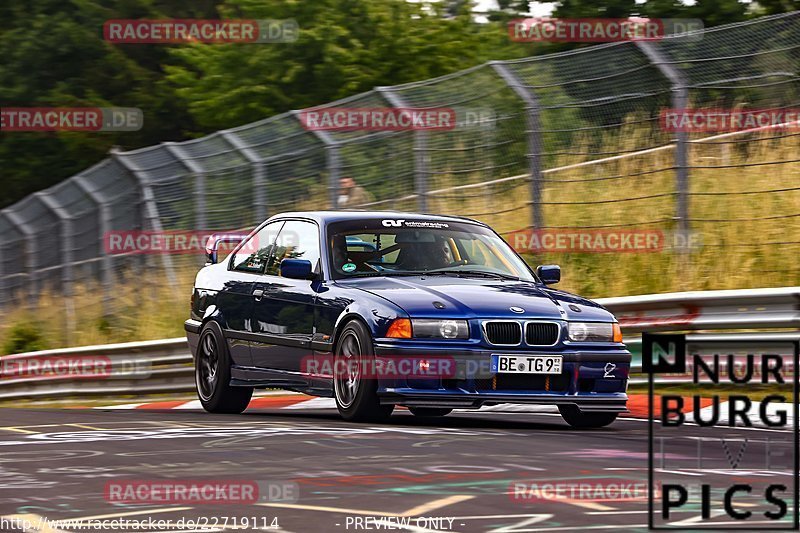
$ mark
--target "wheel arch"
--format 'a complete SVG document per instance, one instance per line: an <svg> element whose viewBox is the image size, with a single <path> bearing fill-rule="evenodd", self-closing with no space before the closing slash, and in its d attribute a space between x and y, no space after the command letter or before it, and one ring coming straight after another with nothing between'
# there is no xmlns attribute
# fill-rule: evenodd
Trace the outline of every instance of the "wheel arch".
<svg viewBox="0 0 800 533"><path fill-rule="evenodd" d="M222 312L215 304L211 304L205 311L203 316L201 320L201 328L204 327L208 323L212 321L216 322L223 331L227 328L227 323L225 318Z"/></svg>
<svg viewBox="0 0 800 533"><path fill-rule="evenodd" d="M374 330L361 314L354 312L346 312L341 315L337 321L334 331L333 341L331 346L332 350L334 354L337 346L346 325L355 320L363 324L370 335L372 341L374 342L375 334Z"/></svg>
<svg viewBox="0 0 800 533"><path fill-rule="evenodd" d="M397 318L408 318L408 314L399 306L382 298L373 298L367 297L359 301L351 300L338 316L334 325L333 334L332 351L335 351L338 342L345 324L354 319L359 320L366 328L373 340L382 336L392 321Z"/></svg>

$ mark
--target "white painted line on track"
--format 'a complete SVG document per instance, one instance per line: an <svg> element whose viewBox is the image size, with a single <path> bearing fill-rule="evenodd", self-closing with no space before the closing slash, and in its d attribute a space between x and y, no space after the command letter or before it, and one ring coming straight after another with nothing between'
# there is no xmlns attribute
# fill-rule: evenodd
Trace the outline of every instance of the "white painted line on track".
<svg viewBox="0 0 800 533"><path fill-rule="evenodd" d="M301 409L336 409L335 401L333 398L318 397L307 400L282 408L286 410Z"/></svg>
<svg viewBox="0 0 800 533"><path fill-rule="evenodd" d="M120 410L135 409L140 406L148 404L146 403L133 403L129 404L125 404L113 405L105 406L93 407L93 409L104 410Z"/></svg>
<svg viewBox="0 0 800 533"><path fill-rule="evenodd" d="M200 400L194 400L185 403L181 405L175 407L172 409L179 410L184 410L193 409L202 410L203 408Z"/></svg>

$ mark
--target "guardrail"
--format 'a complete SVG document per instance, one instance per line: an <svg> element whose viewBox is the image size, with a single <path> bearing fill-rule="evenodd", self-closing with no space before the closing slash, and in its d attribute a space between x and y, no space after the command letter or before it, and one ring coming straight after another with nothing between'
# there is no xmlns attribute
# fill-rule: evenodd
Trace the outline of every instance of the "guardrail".
<svg viewBox="0 0 800 533"><path fill-rule="evenodd" d="M90 395L115 396L138 395L144 393L162 393L188 391L194 391L192 358L186 337L168 339L48 350L5 356L0 359L4 372L0 372L0 400L31 398L53 398ZM95 376L77 376L73 375L38 377L37 372L57 364L56 358L61 361L68 359L83 362L91 369L100 370ZM25 371L15 378L15 362L26 361Z"/></svg>
<svg viewBox="0 0 800 533"><path fill-rule="evenodd" d="M672 331L692 331L714 329L739 329L800 328L800 287L687 292L608 298L594 300L615 314L624 330L639 332Z"/></svg>
<svg viewBox="0 0 800 533"><path fill-rule="evenodd" d="M49 350L6 356L2 358L5 367L16 361L37 361L42 367L57 358L96 361L105 371L96 377L50 376L42 378L34 376L14 377L0 374L0 400L96 395L113 396L133 396L145 393L168 393L194 390L192 359L185 337L160 340ZM674 293L599 299L595 300L617 315L625 333L664 331L694 331L712 329L800 329L800 287ZM715 349L722 350L730 341L733 348L740 349L742 340L751 341L756 348L762 340L797 340L800 336L800 331L791 332L694 334L687 337L688 342L713 344ZM626 342L634 355L634 372L641 372L641 338L626 338Z"/></svg>

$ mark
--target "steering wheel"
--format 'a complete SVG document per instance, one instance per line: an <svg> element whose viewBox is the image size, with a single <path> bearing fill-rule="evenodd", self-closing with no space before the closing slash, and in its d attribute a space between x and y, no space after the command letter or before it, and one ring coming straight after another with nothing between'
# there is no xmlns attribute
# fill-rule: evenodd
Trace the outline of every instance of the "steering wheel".
<svg viewBox="0 0 800 533"><path fill-rule="evenodd" d="M465 259L459 259L461 260L457 260L450 263L444 267L442 268L448 268L467 265L469 260Z"/></svg>

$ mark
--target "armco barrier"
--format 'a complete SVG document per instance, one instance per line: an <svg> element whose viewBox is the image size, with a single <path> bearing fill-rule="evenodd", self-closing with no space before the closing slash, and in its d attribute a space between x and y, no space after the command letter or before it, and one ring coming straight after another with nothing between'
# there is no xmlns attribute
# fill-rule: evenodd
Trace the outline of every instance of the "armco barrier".
<svg viewBox="0 0 800 533"><path fill-rule="evenodd" d="M770 329L795 329L788 332L708 333L688 335L687 341L712 343L716 348L723 348L728 341L736 341L735 348L742 348L741 340L751 341L755 349L759 340L796 340L800 334L800 287L672 293L599 299L595 300L616 314L626 334L626 342L634 355L634 371L640 371L641 340L629 334L656 331L695 331L713 329L739 330ZM0 400L47 398L94 395L117 396L193 391L194 386L192 360L187 341L183 338L40 351L3 357L19 360L43 360L54 358L104 357L110 361L111 375L95 378L67 376L42 378L34 376L18 377L10 376L0 377Z"/></svg>
<svg viewBox="0 0 800 533"><path fill-rule="evenodd" d="M678 331L692 331L714 329L737 329L800 328L800 287L775 288L672 293L599 299L595 300L615 314L624 330L631 332Z"/></svg>
<svg viewBox="0 0 800 533"><path fill-rule="evenodd" d="M110 373L101 377L92 378L80 376L71 376L42 378L34 375L15 376L11 375L0 376L0 400L31 398L51 398L92 395L115 396L188 391L194 390L192 359L186 338L167 339L39 351L2 357L4 362L10 359L33 361L44 361L56 358L103 358L109 362Z"/></svg>

